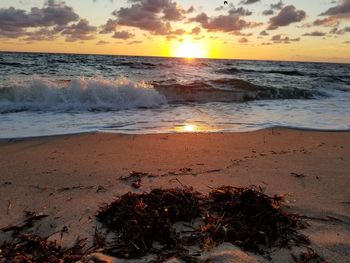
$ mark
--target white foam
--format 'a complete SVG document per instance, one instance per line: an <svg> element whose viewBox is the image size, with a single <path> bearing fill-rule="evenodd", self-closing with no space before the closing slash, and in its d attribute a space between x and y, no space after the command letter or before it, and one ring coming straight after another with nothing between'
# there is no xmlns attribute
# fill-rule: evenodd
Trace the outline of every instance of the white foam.
<svg viewBox="0 0 350 263"><path fill-rule="evenodd" d="M11 81L9 88L0 88L0 112L29 110L30 111L79 111L94 110L99 111L128 109L145 107L146 108L155 107L167 103L166 98L157 91L150 85L143 82L136 82L124 77L112 80L101 78L76 78L70 81L54 81L44 78L34 77L25 81Z"/></svg>

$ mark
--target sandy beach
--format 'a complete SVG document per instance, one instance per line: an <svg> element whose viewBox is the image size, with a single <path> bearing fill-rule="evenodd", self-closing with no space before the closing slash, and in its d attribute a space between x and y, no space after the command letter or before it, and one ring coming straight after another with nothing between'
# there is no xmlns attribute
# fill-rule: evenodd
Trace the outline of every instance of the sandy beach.
<svg viewBox="0 0 350 263"><path fill-rule="evenodd" d="M115 197L130 192L141 192L160 187L164 188L190 186L201 192L206 193L213 187L228 185L245 187L251 185L261 186L267 194L286 194L286 204L291 212L306 216L309 226L301 232L310 238L312 248L329 262L348 262L350 253L350 132L327 132L281 129L267 129L248 133L199 133L136 135L127 135L107 133L94 133L0 141L0 228L23 222L23 211L35 211L49 216L37 222L32 229L44 236L50 235L64 246L69 246L78 238L92 238L96 223L94 216L101 205L113 201ZM230 246L223 246L216 254L228 253L221 262L233 262L232 256L241 255L248 262L267 262L265 258L240 251L230 255ZM133 171L147 173L153 175L142 178L140 189L135 189L127 182L119 180ZM272 253L273 262L294 262L287 251L276 251ZM0 232L0 242L10 239L9 233ZM69 229L61 238L58 232L65 226Z"/></svg>

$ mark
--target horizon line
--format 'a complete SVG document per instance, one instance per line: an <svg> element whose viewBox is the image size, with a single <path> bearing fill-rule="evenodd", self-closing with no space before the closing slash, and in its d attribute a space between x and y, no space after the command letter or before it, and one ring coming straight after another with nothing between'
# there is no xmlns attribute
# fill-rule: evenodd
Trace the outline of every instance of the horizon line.
<svg viewBox="0 0 350 263"><path fill-rule="evenodd" d="M38 54L61 55L84 55L99 56L103 56L136 57L158 58L171 59L188 59L193 60L197 59L220 60L228 60L251 61L255 61L278 62L301 63L309 63L332 64L350 64L350 60L349 62L341 62L323 61L301 60L290 60L256 59L233 58L204 58L206 57L198 58L191 58L171 56L164 56L158 55L160 56L150 55L141 55L119 54L109 54L87 53L80 53L60 52L38 51L18 51L4 50L0 50L0 53L13 53L34 54Z"/></svg>

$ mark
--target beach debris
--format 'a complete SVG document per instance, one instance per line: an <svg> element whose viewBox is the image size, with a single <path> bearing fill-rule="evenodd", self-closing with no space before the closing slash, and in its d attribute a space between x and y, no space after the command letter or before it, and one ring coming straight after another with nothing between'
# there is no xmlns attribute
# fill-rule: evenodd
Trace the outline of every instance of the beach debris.
<svg viewBox="0 0 350 263"><path fill-rule="evenodd" d="M132 171L128 176L120 177L120 180L125 181L136 180L141 179L145 177L155 177L155 176L149 173L142 172L138 172Z"/></svg>
<svg viewBox="0 0 350 263"><path fill-rule="evenodd" d="M302 178L306 177L304 173L296 173L292 172L291 175L297 178Z"/></svg>
<svg viewBox="0 0 350 263"><path fill-rule="evenodd" d="M32 262L39 263L58 263L63 262L68 263L72 263L82 259L84 254L82 250L86 244L86 239L77 240L76 244L72 247L68 249L64 249L60 246L54 241L50 241L46 238L44 238L34 234L25 234L27 235L22 235L17 239L9 243L4 243L0 248L0 262L21 262L28 263Z"/></svg>
<svg viewBox="0 0 350 263"><path fill-rule="evenodd" d="M273 247L288 247L291 241L294 245L305 245L309 242L307 237L298 233L298 229L304 226L298 216L284 212L282 208L283 195L271 197L263 193L261 188L256 187L242 188L226 186L212 189L209 195L202 195L191 188L155 189L148 193L137 194L129 193L123 195L110 204L102 207L96 217L104 229L112 235L113 239L105 239L104 252L109 255L124 258L136 258L151 254L156 254L158 258L164 260L173 257L186 258L185 262L196 262L190 259L196 256L190 253L189 246L198 245L204 250L208 250L225 242L229 242L245 250L262 254L266 253L266 249Z"/></svg>
<svg viewBox="0 0 350 263"><path fill-rule="evenodd" d="M131 184L130 185L135 189L139 189L142 185L142 178L146 177L149 178L157 177L154 175L149 173L139 172L132 171L129 175L124 177L120 177L120 180L125 181L129 183L130 183L131 180Z"/></svg>
<svg viewBox="0 0 350 263"><path fill-rule="evenodd" d="M96 218L109 230L117 234L116 238L105 248L105 252L110 255L125 258L135 258L154 252L173 249L184 242L179 239L181 238L174 227L175 223L181 221L189 222L200 215L199 207L200 194L187 187L186 189L170 189L166 190L158 189L153 190L149 193L140 194L128 193L120 197L112 203L101 208ZM157 242L161 248L157 248L153 246Z"/></svg>
<svg viewBox="0 0 350 263"><path fill-rule="evenodd" d="M2 182L1 181L0 186L5 186L12 185L12 182L8 181L4 181L6 182Z"/></svg>
<svg viewBox="0 0 350 263"><path fill-rule="evenodd" d="M137 179L130 185L134 188L137 189L141 187L141 181L142 183L141 179Z"/></svg>
<svg viewBox="0 0 350 263"><path fill-rule="evenodd" d="M194 170L191 168L186 167L179 169L180 172L186 174L186 173L190 173Z"/></svg>
<svg viewBox="0 0 350 263"><path fill-rule="evenodd" d="M264 194L261 188L255 187L245 188L241 188L226 186L211 190L207 199L207 204L208 208L204 220L206 224L201 230L204 235L205 241L216 245L225 242L229 242L246 250L261 253L263 253L262 247L267 248L274 246L283 246L293 240L297 243L305 243L304 237L297 235L297 229L301 226L299 217L295 215L286 213L281 210L281 202L285 197L282 195L270 197Z"/></svg>
<svg viewBox="0 0 350 263"><path fill-rule="evenodd" d="M96 193L103 193L107 191L107 189L101 185L99 185L96 191Z"/></svg>
<svg viewBox="0 0 350 263"><path fill-rule="evenodd" d="M12 202L9 200L6 201L8 202L6 214L9 215L11 207L12 207Z"/></svg>
<svg viewBox="0 0 350 263"><path fill-rule="evenodd" d="M64 187L57 189L57 193L58 191L59 193L73 190L85 190L83 189L89 190L94 188L96 186L74 186L70 187Z"/></svg>

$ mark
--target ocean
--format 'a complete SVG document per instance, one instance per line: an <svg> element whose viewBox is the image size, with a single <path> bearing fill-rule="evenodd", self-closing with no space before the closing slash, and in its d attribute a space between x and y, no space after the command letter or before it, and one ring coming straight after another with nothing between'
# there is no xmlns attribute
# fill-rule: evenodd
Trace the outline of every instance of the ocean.
<svg viewBox="0 0 350 263"><path fill-rule="evenodd" d="M167 58L147 57L84 55L17 53L0 53L0 138L14 138L53 135L97 131L135 134L189 132L243 132L272 127L282 127L323 130L350 130L350 64L311 63L291 62L236 60Z"/></svg>

